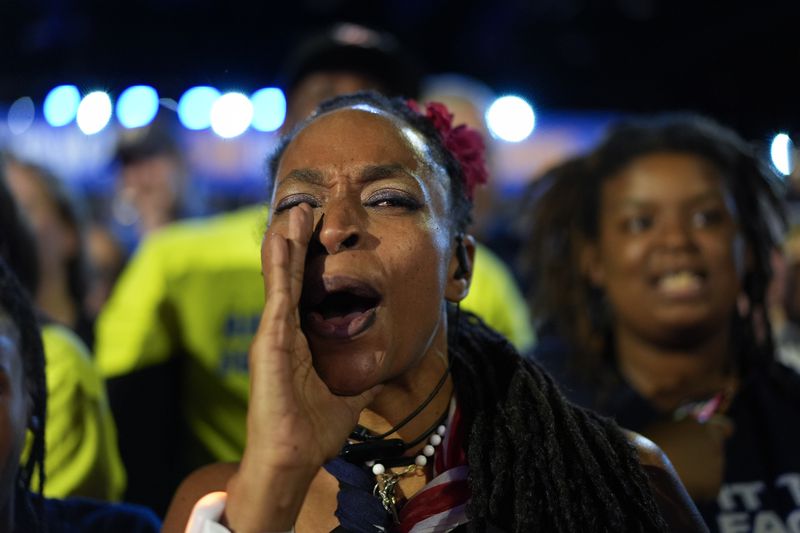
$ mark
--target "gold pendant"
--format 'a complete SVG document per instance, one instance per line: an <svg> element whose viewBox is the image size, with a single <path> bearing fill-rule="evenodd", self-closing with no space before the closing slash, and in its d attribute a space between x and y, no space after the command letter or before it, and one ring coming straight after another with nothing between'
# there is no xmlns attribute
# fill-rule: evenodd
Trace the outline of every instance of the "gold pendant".
<svg viewBox="0 0 800 533"><path fill-rule="evenodd" d="M417 470L417 465L409 465L406 469L400 472L396 473L388 471L387 472L376 476L377 482L374 487L373 492L375 496L379 497L384 508L392 517L395 524L400 524L396 507L397 502L395 492L396 486L401 479L409 475Z"/></svg>

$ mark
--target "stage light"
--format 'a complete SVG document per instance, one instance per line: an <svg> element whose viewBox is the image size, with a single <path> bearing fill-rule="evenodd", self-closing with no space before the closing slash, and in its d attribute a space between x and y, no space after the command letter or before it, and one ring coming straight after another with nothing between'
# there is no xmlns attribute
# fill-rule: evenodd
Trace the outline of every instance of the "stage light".
<svg viewBox="0 0 800 533"><path fill-rule="evenodd" d="M43 113L46 121L53 127L60 127L68 124L75 120L80 102L80 93L77 87L73 85L62 85L54 88L48 93L44 101L43 108Z"/></svg>
<svg viewBox="0 0 800 533"><path fill-rule="evenodd" d="M794 165L793 158L794 147L792 141L788 135L784 133L778 133L773 139L770 150L771 158L773 164L778 171L784 176L792 174Z"/></svg>
<svg viewBox="0 0 800 533"><path fill-rule="evenodd" d="M187 129L196 130L201 130L210 127L211 123L211 109L214 103L220 96L220 92L213 87L205 86L198 86L187 90L181 97L178 103L178 116L180 121Z"/></svg>
<svg viewBox="0 0 800 533"><path fill-rule="evenodd" d="M108 94L102 91L95 91L84 96L79 105L77 113L77 123L82 132L87 135L92 135L102 131L109 122L111 118L113 110L111 100Z"/></svg>
<svg viewBox="0 0 800 533"><path fill-rule="evenodd" d="M278 88L264 88L254 93L250 99L253 106L253 110L252 127L256 130L264 132L271 132L277 130L283 124L286 114L286 99L282 90Z"/></svg>
<svg viewBox="0 0 800 533"><path fill-rule="evenodd" d="M210 115L211 121L211 128L219 136L227 139L236 137L245 132L250 125L253 118L253 105L245 95L240 93L232 92L225 94L217 99L212 106Z"/></svg>
<svg viewBox="0 0 800 533"><path fill-rule="evenodd" d="M9 108L7 119L9 129L12 134L19 135L28 130L34 121L35 113L35 106L33 100L29 97L22 97L13 102Z"/></svg>
<svg viewBox="0 0 800 533"><path fill-rule="evenodd" d="M535 126L535 117L534 110L528 102L518 96L504 96L497 99L491 104L486 113L486 121L490 132L493 136L509 142L519 142L527 138L532 132Z"/></svg>
<svg viewBox="0 0 800 533"><path fill-rule="evenodd" d="M159 100L157 91L152 87L144 85L136 85L128 88L120 94L119 98L116 105L116 115L121 125L127 128L136 128L145 126L153 120L158 112Z"/></svg>

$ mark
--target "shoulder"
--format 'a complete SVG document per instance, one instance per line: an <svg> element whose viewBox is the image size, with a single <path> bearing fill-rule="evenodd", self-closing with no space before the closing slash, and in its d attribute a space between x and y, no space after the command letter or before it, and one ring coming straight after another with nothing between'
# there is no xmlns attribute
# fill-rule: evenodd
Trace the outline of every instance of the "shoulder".
<svg viewBox="0 0 800 533"><path fill-rule="evenodd" d="M93 396L99 395L101 380L99 372L85 343L72 331L66 327L53 323L42 326L42 336L47 368L47 381L49 390L66 387L66 383L80 384L85 391Z"/></svg>
<svg viewBox="0 0 800 533"><path fill-rule="evenodd" d="M215 463L197 469L180 484L171 502L165 519L163 531L183 532L185 528L192 510L196 502L209 493L217 491L226 491L228 482L238 469L238 463Z"/></svg>
<svg viewBox="0 0 800 533"><path fill-rule="evenodd" d="M163 260L197 267L194 263L197 259L212 261L222 255L238 252L238 255L254 252L260 261L260 244L266 225L268 213L265 206L251 206L237 210L202 218L188 219L173 223L147 237L140 246L142 254L153 256L162 256ZM181 255L175 252L185 253L190 256L188 262L181 261Z"/></svg>
<svg viewBox="0 0 800 533"><path fill-rule="evenodd" d="M674 468L664 452L653 442L640 434L627 430L621 429L623 433L636 451L641 465L648 478L649 484L656 502L671 531L704 532L708 530L699 512L683 486Z"/></svg>
<svg viewBox="0 0 800 533"><path fill-rule="evenodd" d="M66 327L55 323L47 323L41 327L43 345L46 353L48 351L62 353L66 353L73 357L89 360L90 358L89 350L83 341L73 331Z"/></svg>
<svg viewBox="0 0 800 533"><path fill-rule="evenodd" d="M666 455L654 442L640 434L626 429L621 430L626 437L629 443L633 446L637 453L641 465L666 470L670 470L673 468Z"/></svg>

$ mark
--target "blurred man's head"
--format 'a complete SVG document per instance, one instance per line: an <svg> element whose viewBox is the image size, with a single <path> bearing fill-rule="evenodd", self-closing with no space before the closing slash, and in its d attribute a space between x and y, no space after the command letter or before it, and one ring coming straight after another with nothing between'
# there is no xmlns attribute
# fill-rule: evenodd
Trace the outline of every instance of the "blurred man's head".
<svg viewBox="0 0 800 533"><path fill-rule="evenodd" d="M137 223L142 234L147 233L175 219L180 214L183 198L186 172L180 147L168 128L167 123L157 121L145 127L122 131L116 147L115 158L120 170L118 188L121 199L134 208L134 212L138 219L130 222Z"/></svg>
<svg viewBox="0 0 800 533"><path fill-rule="evenodd" d="M353 23L339 23L312 35L301 43L289 56L283 70L282 84L287 97L287 115L282 131L288 131L305 118L324 100L338 95L369 89L376 90L388 96L418 97L422 78L422 69L417 61L402 47L395 37L387 33Z"/></svg>

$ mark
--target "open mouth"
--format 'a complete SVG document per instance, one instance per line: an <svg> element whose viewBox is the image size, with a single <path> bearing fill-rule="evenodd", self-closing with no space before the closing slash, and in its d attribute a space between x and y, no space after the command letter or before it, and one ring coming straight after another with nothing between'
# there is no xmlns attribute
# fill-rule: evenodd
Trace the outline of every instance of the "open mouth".
<svg viewBox="0 0 800 533"><path fill-rule="evenodd" d="M686 297L693 296L701 292L705 284L706 277L702 272L685 269L671 272L665 274L657 277L655 284L658 291L668 296L675 297Z"/></svg>
<svg viewBox="0 0 800 533"><path fill-rule="evenodd" d="M322 279L320 283L313 283L304 288L301 309L301 316L304 330L312 332L319 336L340 339L352 338L364 332L374 323L377 311L382 299L378 291L365 282L349 278L335 277Z"/></svg>

